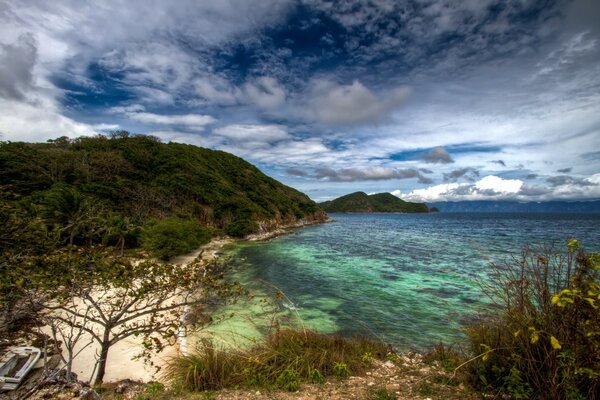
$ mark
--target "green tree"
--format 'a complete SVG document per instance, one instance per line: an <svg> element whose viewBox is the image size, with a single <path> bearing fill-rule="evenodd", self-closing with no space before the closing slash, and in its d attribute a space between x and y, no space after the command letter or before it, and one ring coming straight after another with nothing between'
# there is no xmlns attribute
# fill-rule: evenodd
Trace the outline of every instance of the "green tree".
<svg viewBox="0 0 600 400"><path fill-rule="evenodd" d="M68 238L68 245L73 246L75 237L95 222L98 217L98 207L94 206L91 200L82 194L76 189L66 185L56 185L51 190L45 193L43 201L43 208L42 215L45 221L53 227L56 232L60 234L65 233Z"/></svg>
<svg viewBox="0 0 600 400"><path fill-rule="evenodd" d="M127 238L131 235L136 234L139 230L139 226L133 223L129 217L118 214L116 214L109 219L107 233L105 237L106 240L116 239L116 247L119 248L120 254L123 257Z"/></svg>
<svg viewBox="0 0 600 400"><path fill-rule="evenodd" d="M177 255L184 254L198 248L201 245L209 242L212 235L211 230L202 226L196 221L179 218L171 218L160 221L155 221L145 227L142 231L142 243L144 248L149 250L157 257L162 260L167 260Z"/></svg>
<svg viewBox="0 0 600 400"><path fill-rule="evenodd" d="M32 256L43 254L55 246L55 242L48 234L43 222L19 203L5 200L9 196L8 191L0 191L0 323L0 336L5 336L9 331L13 331L25 325L30 326L34 321L33 310L20 300L25 295L24 279L21 273L15 273L15 266Z"/></svg>

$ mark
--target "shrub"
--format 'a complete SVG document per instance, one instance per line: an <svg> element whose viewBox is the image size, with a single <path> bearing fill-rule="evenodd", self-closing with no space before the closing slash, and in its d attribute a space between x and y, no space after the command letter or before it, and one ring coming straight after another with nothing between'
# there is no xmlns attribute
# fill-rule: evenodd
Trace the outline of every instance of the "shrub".
<svg viewBox="0 0 600 400"><path fill-rule="evenodd" d="M175 256L187 253L210 241L212 234L211 230L202 226L195 221L178 218L171 218L160 221L154 221L145 227L142 232L142 246L161 260L167 260Z"/></svg>
<svg viewBox="0 0 600 400"><path fill-rule="evenodd" d="M254 221L247 219L243 219L234 222L227 226L225 230L228 235L233 237L242 238L253 233L257 230L257 225Z"/></svg>
<svg viewBox="0 0 600 400"><path fill-rule="evenodd" d="M576 240L570 240L564 252L549 248L538 249L524 248L521 258L512 263L493 266L493 280L486 290L501 308L499 315L481 320L467 330L474 353L479 356L472 366L474 382L479 388L502 390L511 394L513 398L568 399L600 399L600 256L593 254L587 256Z"/></svg>
<svg viewBox="0 0 600 400"><path fill-rule="evenodd" d="M327 376L347 376L353 373L360 373L371 364L363 360L364 353L369 353L378 358L384 357L388 349L384 343L366 338L347 338L336 335L328 335L307 331L275 330L262 343L247 351L216 349L209 341L204 341L195 354L174 358L167 369L168 376L172 381L181 383L185 389L198 391L219 389L236 386L278 388L292 391L297 390L302 382L322 383Z"/></svg>

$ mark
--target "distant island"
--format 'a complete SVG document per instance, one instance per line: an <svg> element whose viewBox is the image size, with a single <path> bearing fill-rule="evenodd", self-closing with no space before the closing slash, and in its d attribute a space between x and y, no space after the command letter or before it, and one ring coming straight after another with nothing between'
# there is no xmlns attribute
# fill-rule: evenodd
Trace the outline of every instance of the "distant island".
<svg viewBox="0 0 600 400"><path fill-rule="evenodd" d="M435 208L442 212L506 212L529 213L600 213L600 200L590 201L556 201L534 202L504 201L499 201L483 200L481 201L434 202L428 204L431 210Z"/></svg>
<svg viewBox="0 0 600 400"><path fill-rule="evenodd" d="M363 192L355 192L330 201L319 203L322 209L329 213L427 213L430 211L425 203L415 203L405 201L389 193L380 193L369 195Z"/></svg>

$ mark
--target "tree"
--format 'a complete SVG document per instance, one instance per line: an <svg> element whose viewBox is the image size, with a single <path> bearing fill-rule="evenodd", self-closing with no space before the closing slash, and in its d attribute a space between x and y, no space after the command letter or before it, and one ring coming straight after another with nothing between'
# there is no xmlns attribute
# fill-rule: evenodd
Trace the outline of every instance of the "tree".
<svg viewBox="0 0 600 400"><path fill-rule="evenodd" d="M107 240L116 239L116 246L120 251L120 256L124 256L124 251L127 237L134 234L139 231L139 227L133 223L129 217L118 214L115 214L109 221L109 225L106 237Z"/></svg>
<svg viewBox="0 0 600 400"><path fill-rule="evenodd" d="M98 217L98 211L91 201L74 188L64 185L57 185L45 194L43 216L46 221L54 226L59 233L65 232L68 236L68 242L71 247L74 243L75 237L84 230L91 231L92 225ZM93 228L91 232L96 231Z"/></svg>
<svg viewBox="0 0 600 400"><path fill-rule="evenodd" d="M103 383L110 348L115 344L131 336L142 336L147 350L161 350L165 340L174 337L183 326L191 323L191 318L184 318L186 312L196 316L194 326L200 326L210 320L199 311L209 303L231 300L241 293L239 285L226 283L219 272L220 267L216 262L209 263L202 261L201 256L186 266L165 264L149 260L142 261L121 257L115 257L113 252L101 247L78 248L74 253L59 251L37 259L36 263L43 264L43 268L34 268L40 274L30 274L31 300L56 321L86 332L101 347L94 384Z"/></svg>
<svg viewBox="0 0 600 400"><path fill-rule="evenodd" d="M24 260L32 256L46 253L56 244L47 234L45 226L41 220L28 212L26 208L15 202L6 201L4 197L11 197L0 185L0 336L5 336L9 333L25 326L29 327L35 320L33 311L25 302L21 301L25 291L25 284L23 276L27 272L19 270L18 265L25 265Z"/></svg>

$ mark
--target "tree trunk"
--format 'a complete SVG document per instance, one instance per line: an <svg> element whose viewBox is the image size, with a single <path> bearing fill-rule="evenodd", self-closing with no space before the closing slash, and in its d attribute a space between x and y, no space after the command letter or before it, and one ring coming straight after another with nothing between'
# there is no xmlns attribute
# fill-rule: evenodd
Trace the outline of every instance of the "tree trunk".
<svg viewBox="0 0 600 400"><path fill-rule="evenodd" d="M110 345L107 335L106 334L101 345L100 359L98 361L98 368L95 379L94 385L100 385L103 383L103 379L105 374L107 358L108 353Z"/></svg>
<svg viewBox="0 0 600 400"><path fill-rule="evenodd" d="M75 232L73 229L70 233L69 240L69 252L68 250L69 256L72 253L72 249L74 240Z"/></svg>
<svg viewBox="0 0 600 400"><path fill-rule="evenodd" d="M120 255L121 257L124 256L125 237L123 236L124 237L120 238Z"/></svg>

